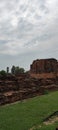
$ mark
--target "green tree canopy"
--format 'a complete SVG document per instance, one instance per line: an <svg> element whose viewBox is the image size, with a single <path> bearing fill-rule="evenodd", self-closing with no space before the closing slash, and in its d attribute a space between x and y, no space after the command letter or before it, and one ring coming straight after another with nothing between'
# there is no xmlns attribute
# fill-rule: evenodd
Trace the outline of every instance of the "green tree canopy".
<svg viewBox="0 0 58 130"><path fill-rule="evenodd" d="M20 68L19 66L14 67L16 66L12 66L11 71L12 74L21 74L25 72L24 68Z"/></svg>

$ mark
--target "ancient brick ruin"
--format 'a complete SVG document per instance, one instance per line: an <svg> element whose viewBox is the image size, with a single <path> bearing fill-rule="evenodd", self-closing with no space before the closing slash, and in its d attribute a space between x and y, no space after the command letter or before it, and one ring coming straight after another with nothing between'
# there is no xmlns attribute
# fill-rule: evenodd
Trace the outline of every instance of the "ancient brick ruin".
<svg viewBox="0 0 58 130"><path fill-rule="evenodd" d="M50 59L38 59L34 61L33 62L30 67L30 72L33 73L37 74L40 73L44 73L57 72L58 70L58 63L56 59L52 58Z"/></svg>
<svg viewBox="0 0 58 130"><path fill-rule="evenodd" d="M53 91L58 90L58 69L57 71L58 67L57 68L58 63L57 60L53 59L46 59L48 60L44 59L46 60L37 60L32 63L31 68L29 73L26 73L18 75L7 74L6 76L1 76L0 74L0 105L9 103L14 102L20 100L21 100L32 97L37 95L41 95L45 93L46 90L51 91ZM33 76L32 74L33 72ZM35 73L35 77L34 75Z"/></svg>

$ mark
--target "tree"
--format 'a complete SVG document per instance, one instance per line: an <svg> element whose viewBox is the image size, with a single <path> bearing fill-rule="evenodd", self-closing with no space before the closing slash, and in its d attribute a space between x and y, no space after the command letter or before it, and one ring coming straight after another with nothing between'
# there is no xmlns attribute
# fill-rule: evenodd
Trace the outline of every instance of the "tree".
<svg viewBox="0 0 58 130"><path fill-rule="evenodd" d="M9 68L8 66L6 72L7 70L7 75L9 72Z"/></svg>
<svg viewBox="0 0 58 130"><path fill-rule="evenodd" d="M21 74L25 72L24 68L19 68L19 66L16 66L15 68L14 64L11 69L11 73L14 74Z"/></svg>
<svg viewBox="0 0 58 130"><path fill-rule="evenodd" d="M19 66L15 67L15 74L21 74L25 72L24 68L19 68Z"/></svg>
<svg viewBox="0 0 58 130"><path fill-rule="evenodd" d="M15 69L15 74L19 74L19 66L16 66Z"/></svg>
<svg viewBox="0 0 58 130"><path fill-rule="evenodd" d="M17 68L13 65L11 69L11 73L14 74L15 74L15 68Z"/></svg>
<svg viewBox="0 0 58 130"><path fill-rule="evenodd" d="M19 68L19 73L24 73L25 72L24 68Z"/></svg>

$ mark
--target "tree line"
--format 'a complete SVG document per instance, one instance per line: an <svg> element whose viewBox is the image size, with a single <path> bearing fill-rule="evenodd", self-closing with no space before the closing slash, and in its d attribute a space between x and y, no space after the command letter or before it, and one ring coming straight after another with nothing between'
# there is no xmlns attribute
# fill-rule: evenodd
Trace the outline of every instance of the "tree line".
<svg viewBox="0 0 58 130"><path fill-rule="evenodd" d="M4 75L4 76L8 74L16 75L25 73L25 72L24 68L18 67L20 66L15 66L13 65L11 69L11 72L9 72L9 67L6 68L6 72L5 70L1 70L0 73L0 75Z"/></svg>

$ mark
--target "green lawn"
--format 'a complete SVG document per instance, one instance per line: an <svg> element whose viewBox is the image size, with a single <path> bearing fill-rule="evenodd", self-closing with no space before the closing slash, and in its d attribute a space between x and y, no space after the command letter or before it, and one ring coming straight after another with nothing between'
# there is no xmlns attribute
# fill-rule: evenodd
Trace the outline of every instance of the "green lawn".
<svg viewBox="0 0 58 130"><path fill-rule="evenodd" d="M35 130L55 130L55 128L58 124L58 122L55 123L51 125L45 126L47 125L44 125L42 121L43 121L43 119L55 111L57 111L58 109L58 91L56 92L54 92L47 95L42 95L44 96L37 97L23 101L24 102L18 102L14 104L2 106L0 108L0 130L28 130L34 126L35 126ZM41 126L41 128L38 127Z"/></svg>

